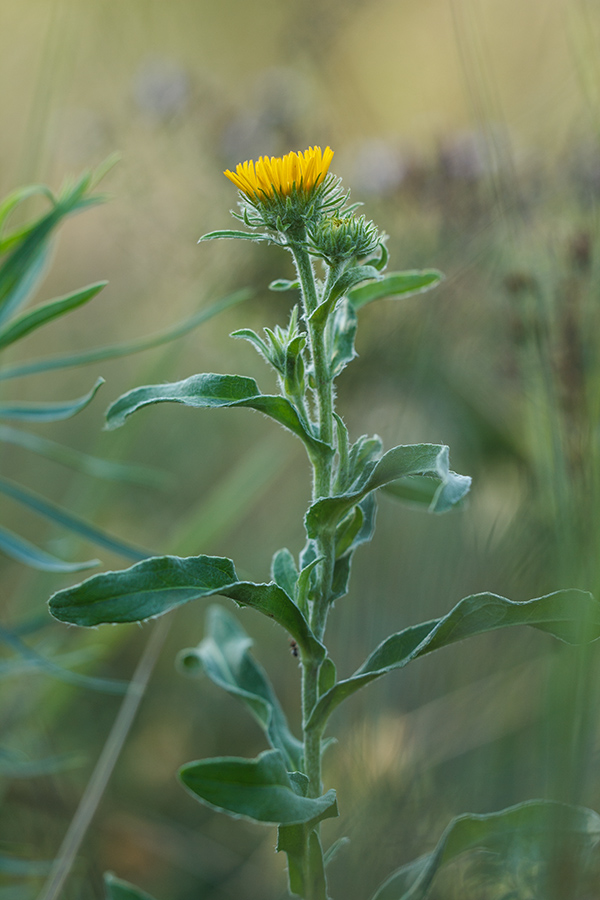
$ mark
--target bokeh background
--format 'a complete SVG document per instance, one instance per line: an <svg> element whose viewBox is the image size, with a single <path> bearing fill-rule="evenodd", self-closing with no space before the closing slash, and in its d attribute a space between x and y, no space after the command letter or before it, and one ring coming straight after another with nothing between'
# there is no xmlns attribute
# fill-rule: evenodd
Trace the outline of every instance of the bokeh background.
<svg viewBox="0 0 600 900"><path fill-rule="evenodd" d="M272 553L282 545L299 552L310 477L295 438L248 411L195 411L166 405L142 412L119 432L102 432L104 408L129 387L210 371L249 374L267 391L271 375L249 346L227 337L237 327L285 324L293 298L265 289L273 278L291 276L291 261L276 248L225 242L196 246L204 231L229 227L236 193L221 172L245 159L319 144L336 150L332 167L388 237L392 269L437 267L447 274L442 287L421 297L376 303L361 312L357 359L339 380L339 408L354 435L379 432L386 446L417 441L449 443L453 468L474 478L470 503L460 512L436 519L381 499L376 540L358 553L352 590L331 616L330 643L341 673L350 673L388 632L446 613L461 597L486 589L519 601L565 587L598 588L598 416L600 401L597 209L600 196L600 9L590 0L251 0L4 0L0 6L1 123L0 195L28 182L60 183L118 151L121 158L102 184L113 199L64 225L42 296L54 296L106 277L111 284L91 305L19 344L5 363L157 333L239 287L253 287L253 297L167 347L119 360L3 386L5 399L75 397L102 375L107 381L90 407L71 421L38 428L40 434L106 458L146 464L171 475L164 489L96 481L7 445L0 448L2 470L122 538L157 552L230 555L241 575L264 581ZM541 795L600 807L596 733L597 655L561 648L539 633L520 630L459 644L359 693L332 721L338 743L327 752L326 781L339 788L341 820L324 825L325 842L347 833L352 841L331 867L332 897L367 898L392 869L430 849L453 814L486 812ZM204 610L201 602L177 611L127 742L63 894L66 900L102 898L101 873L108 868L163 900L277 900L286 896L284 860L274 856L275 830L232 821L197 804L178 785L174 774L182 763L209 755L254 755L264 749L262 736L243 710L209 683L187 680L174 669L176 653L202 638ZM67 685L36 669L2 680L0 719L3 745L34 757L71 753L73 766L50 776L2 781L1 847L30 859L54 857L117 713L120 698ZM154 626L105 628L88 635L46 620L29 643L88 674L129 679ZM2 560L2 621L7 625L44 613L46 596L69 582ZM239 613L296 726L299 671L285 637L249 611ZM505 897L522 872L495 873L471 863L451 867L431 896L478 900ZM2 499L2 516L41 545L76 557L97 552ZM4 875L6 897L36 897L44 878L20 883ZM120 568L124 561L103 552L103 565Z"/></svg>

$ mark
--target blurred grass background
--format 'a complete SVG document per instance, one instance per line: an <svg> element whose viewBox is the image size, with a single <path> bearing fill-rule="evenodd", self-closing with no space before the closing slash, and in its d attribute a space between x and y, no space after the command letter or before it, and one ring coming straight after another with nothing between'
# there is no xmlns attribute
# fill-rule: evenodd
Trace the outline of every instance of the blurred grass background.
<svg viewBox="0 0 600 900"><path fill-rule="evenodd" d="M229 243L195 246L202 232L229 226L234 193L221 171L247 158L327 143L337 151L332 167L390 239L391 268L439 267L448 276L440 290L404 301L377 303L361 312L357 360L339 379L339 406L354 435L377 431L387 446L421 440L450 444L453 468L475 478L470 505L460 513L432 519L381 498L377 536L356 560L353 590L331 615L330 643L341 673L348 673L391 631L444 613L464 595L487 589L519 601L567 586L598 591L598 413L600 409L598 270L600 11L590 0L346 0L292 2L223 0L4 0L0 7L1 112L0 195L33 180L53 185L119 151L122 159L103 185L115 199L65 225L45 287L47 297L105 277L111 284L92 305L20 343L7 362L99 345L158 331L238 287L253 286L256 295L174 344L131 358L18 382L18 399L78 396L100 373L108 381L92 405L74 420L38 429L40 433L89 453L156 466L174 475L168 492L97 482L7 446L0 449L2 469L119 536L158 552L223 554L234 558L239 574L265 580L272 552L285 545L298 552L310 479L296 439L246 411L201 411L165 406L141 413L118 433L102 433L103 409L122 392L142 382L176 380L200 371L248 373L267 391L271 377L249 347L227 337L235 327L284 324L292 299L265 289L270 279L290 276L291 261L275 248ZM347 832L353 841L331 868L333 897L365 898L392 869L428 850L454 813L488 811L539 795L600 806L596 729L598 655L559 648L539 634L520 630L457 645L359 694L332 722L340 742L329 751L326 786L338 786L342 819L325 827L326 841ZM174 672L174 654L202 637L203 607L199 603L178 611L135 725L63 896L68 900L102 898L100 873L109 868L164 900L276 900L285 895L284 861L273 854L275 833L213 814L185 795L173 776L180 764L206 755L253 755L263 749L262 736L232 699ZM54 856L117 712L119 700L30 673L4 680L0 703L2 742L35 756L74 752L80 764L64 773L3 784L0 838L20 854L40 859ZM77 632L48 622L37 645L50 652L84 652L88 673L129 679L151 626ZM295 723L299 673L284 636L245 610L239 614ZM2 618L7 624L43 612L46 597L65 582L2 560ZM497 900L511 880L485 886L469 866L455 866L433 896ZM6 514L46 547L90 552L5 502Z"/></svg>

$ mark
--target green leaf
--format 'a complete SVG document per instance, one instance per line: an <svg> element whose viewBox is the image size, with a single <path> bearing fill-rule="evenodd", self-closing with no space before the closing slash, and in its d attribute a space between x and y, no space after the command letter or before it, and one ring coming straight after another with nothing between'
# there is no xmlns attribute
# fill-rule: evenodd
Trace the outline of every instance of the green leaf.
<svg viewBox="0 0 600 900"><path fill-rule="evenodd" d="M40 549L30 542L0 525L0 550L13 559L37 570L62 573L75 572L94 567L100 564L97 559L76 563L70 563L60 559Z"/></svg>
<svg viewBox="0 0 600 900"><path fill-rule="evenodd" d="M93 284L64 296L45 303L11 321L4 329L0 329L0 349L1 349L22 338L31 332L53 320L87 303L94 297L109 283L104 281Z"/></svg>
<svg viewBox="0 0 600 900"><path fill-rule="evenodd" d="M39 861L4 855L0 855L0 872L15 877L23 877L40 876L45 874L49 871L53 861Z"/></svg>
<svg viewBox="0 0 600 900"><path fill-rule="evenodd" d="M106 895L106 900L153 900L153 898L146 892L125 881L118 878L111 872L106 872L104 875L104 883Z"/></svg>
<svg viewBox="0 0 600 900"><path fill-rule="evenodd" d="M337 377L343 370L356 356L354 344L358 321L356 313L348 300L344 298L337 306L334 313L330 318L328 324L331 336L330 372L333 378Z"/></svg>
<svg viewBox="0 0 600 900"><path fill-rule="evenodd" d="M267 824L299 824L321 818L338 816L334 789L318 798L308 798L298 793L298 787L285 768L282 756L277 750L268 750L251 760L233 757L224 757L193 762L181 767L179 774L180 779L188 790L205 804L235 817L241 817Z"/></svg>
<svg viewBox="0 0 600 900"><path fill-rule="evenodd" d="M314 828L309 825L279 825L278 834L277 852L286 852L288 859L288 875L290 892L303 898L308 897L318 900L328 900L323 856L319 838ZM306 869L306 860L308 860L308 873Z"/></svg>
<svg viewBox="0 0 600 900"><path fill-rule="evenodd" d="M260 411L300 437L310 451L317 454L332 453L332 449L317 439L306 430L293 406L285 397L261 394L254 379L235 375L223 375L206 373L192 376L180 382L136 388L119 398L107 411L107 427L114 428L121 426L129 415L146 406L162 402L174 402L197 408L207 408L244 407Z"/></svg>
<svg viewBox="0 0 600 900"><path fill-rule="evenodd" d="M272 747L280 751L289 769L295 770L301 768L303 756L303 745L292 734L274 691L263 669L253 658L249 651L252 641L233 616L219 606L209 607L207 615L207 635L197 647L181 651L177 661L184 671L193 672L199 668L217 685L243 702L254 716L265 733Z"/></svg>
<svg viewBox="0 0 600 900"><path fill-rule="evenodd" d="M435 877L441 867L465 852L476 850L483 850L506 857L516 852L520 859L532 853L538 858L548 860L552 855L568 849L571 854L574 849L582 864L591 851L596 851L600 840L600 816L593 810L545 800L533 800L493 813L480 815L468 814L458 816L448 825L434 851L402 867L386 880L373 895L372 900L425 900Z"/></svg>
<svg viewBox="0 0 600 900"><path fill-rule="evenodd" d="M276 244L279 243L274 236L263 233L253 233L236 230L220 230L204 234L198 241L198 243L211 240L226 239L237 239L255 241L255 242L266 241Z"/></svg>
<svg viewBox="0 0 600 900"><path fill-rule="evenodd" d="M426 291L436 286L444 278L443 273L433 270L411 270L403 272L395 272L389 273L380 280L351 290L348 295L355 309L358 309L375 300L388 297L399 296L408 296Z"/></svg>
<svg viewBox="0 0 600 900"><path fill-rule="evenodd" d="M233 564L228 558L203 556L185 558L162 556L143 560L130 568L119 572L106 572L90 578L78 585L58 592L49 599L50 611L58 620L89 627L104 623L136 622L159 616L180 605L195 599L219 595L228 597L240 605L254 608L281 624L306 652L317 658L324 658L325 649L313 636L302 613L276 584L258 584L238 581Z"/></svg>
<svg viewBox="0 0 600 900"><path fill-rule="evenodd" d="M332 287L330 292L324 301L314 310L310 316L310 320L313 324L322 325L328 318L337 301L341 296L346 295L353 286L368 279L381 279L381 274L377 269L371 266L365 265L360 265L345 270Z"/></svg>
<svg viewBox="0 0 600 900"><path fill-rule="evenodd" d="M319 500L310 507L306 517L306 526L309 537L316 538L322 531L334 528L343 514L357 504L369 493L399 479L414 475L426 475L437 480L437 488L430 506L430 511L440 513L448 510L466 495L472 480L467 476L461 476L449 470L449 451L447 446L431 444L400 445L390 450L374 465L367 480L360 489L336 496Z"/></svg>
<svg viewBox="0 0 600 900"><path fill-rule="evenodd" d="M268 289L275 292L284 292L299 289L300 285L299 280L277 279L269 284Z"/></svg>
<svg viewBox="0 0 600 900"><path fill-rule="evenodd" d="M135 483L153 487L164 487L171 477L169 473L146 466L119 462L95 457L35 434L5 425L0 425L0 442L10 443L88 475L114 481Z"/></svg>
<svg viewBox="0 0 600 900"><path fill-rule="evenodd" d="M85 395L73 401L38 403L0 403L0 418L15 420L45 422L64 420L73 416L86 407L92 400L100 386L105 382L101 376L90 391Z"/></svg>
<svg viewBox="0 0 600 900"><path fill-rule="evenodd" d="M32 760L22 753L0 749L0 777L7 778L26 778L37 777L62 772L80 765L82 760L71 754L66 754Z"/></svg>
<svg viewBox="0 0 600 900"><path fill-rule="evenodd" d="M280 586L286 593L290 599L294 599L298 577L298 573L293 555L287 548L283 548L274 554L271 569L271 576L274 582Z"/></svg>
<svg viewBox="0 0 600 900"><path fill-rule="evenodd" d="M392 635L382 642L350 678L340 681L318 700L307 727L323 724L340 703L366 684L427 654L466 638L502 628L519 625L528 625L549 633L562 641L574 644L592 642L600 637L600 603L587 592L573 589L555 592L529 601L515 602L491 593L481 593L464 598L444 617L419 624Z"/></svg>
<svg viewBox="0 0 600 900"><path fill-rule="evenodd" d="M90 542L114 552L127 559L136 561L150 557L150 553L113 537L100 529L33 492L9 480L0 477L0 492L32 510L37 514L65 528Z"/></svg>
<svg viewBox="0 0 600 900"><path fill-rule="evenodd" d="M252 292L246 289L241 289L212 304L172 327L157 334L114 345L93 349L75 354L59 356L20 364L0 371L0 381L48 371L80 366L130 355L160 346L181 337L222 311L248 299L252 296Z"/></svg>

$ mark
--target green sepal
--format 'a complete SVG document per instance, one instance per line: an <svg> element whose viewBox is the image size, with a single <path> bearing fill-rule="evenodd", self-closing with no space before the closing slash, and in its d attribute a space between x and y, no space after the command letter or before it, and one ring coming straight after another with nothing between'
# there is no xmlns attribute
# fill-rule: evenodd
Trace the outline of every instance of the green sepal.
<svg viewBox="0 0 600 900"><path fill-rule="evenodd" d="M279 586L273 583L261 584L238 581L233 562L226 558L201 555L196 557L157 556L144 560L125 570L96 575L75 586L55 593L49 600L50 612L59 620L89 628L104 623L121 623L142 621L162 615L168 611L192 600L219 595L228 597L240 605L254 608L283 626L305 652L317 659L325 658L325 650L312 633L302 613Z"/></svg>
<svg viewBox="0 0 600 900"><path fill-rule="evenodd" d="M111 872L106 872L104 875L104 883L106 900L154 900L148 893L125 881L118 878Z"/></svg>
<svg viewBox="0 0 600 900"><path fill-rule="evenodd" d="M342 701L370 682L390 672L403 667L417 658L466 638L509 626L528 625L551 634L562 641L575 644L592 642L600 637L600 604L588 592L573 589L556 592L524 602L516 602L491 593L481 593L464 598L444 617L412 626L387 638L374 650L363 664L350 678L340 681L318 700L306 728L320 727Z"/></svg>
<svg viewBox="0 0 600 900"><path fill-rule="evenodd" d="M267 824L300 824L338 815L334 789L317 798L304 797L300 794L297 779L292 780L285 767L282 756L278 750L267 750L254 759L223 757L198 761L186 764L179 770L179 778L192 795L209 806L235 817L240 817Z"/></svg>
<svg viewBox="0 0 600 900"><path fill-rule="evenodd" d="M104 378L99 377L90 391L81 397L71 401L28 403L0 403L0 419L42 422L60 421L70 418L82 410L91 402L99 388L105 382Z"/></svg>
<svg viewBox="0 0 600 900"><path fill-rule="evenodd" d="M348 296L356 310L375 300L389 297L402 296L408 296L427 291L439 284L444 277L440 271L432 270L410 270L402 272L395 272L389 273L378 281L355 288L349 292Z"/></svg>
<svg viewBox="0 0 600 900"><path fill-rule="evenodd" d="M313 827L306 825L280 825L278 832L277 852L285 852L288 859L288 877L290 893L303 898L310 897L316 900L328 900L323 857L319 837ZM309 872L305 871L305 863L308 858Z"/></svg>
<svg viewBox="0 0 600 900"><path fill-rule="evenodd" d="M162 402L174 402L197 408L208 408L243 407L260 411L297 435L311 453L333 455L332 448L317 439L307 431L291 403L283 396L262 395L254 379L242 376L205 373L192 376L180 382L140 387L125 394L112 404L106 414L108 429L120 427L130 415L145 406Z"/></svg>
<svg viewBox="0 0 600 900"><path fill-rule="evenodd" d="M299 289L300 285L299 280L277 279L268 284L269 290L276 292L284 292Z"/></svg>
<svg viewBox="0 0 600 900"><path fill-rule="evenodd" d="M521 860L533 855L537 862L551 859L552 855L563 852L573 856L570 861L580 869L596 849L600 840L600 816L593 810L548 800L533 800L493 813L480 815L474 814L461 815L452 820L432 852L398 869L376 891L371 900L425 900L435 877L441 867L465 852L477 850L495 854L506 858L515 855ZM545 892L535 896L547 896Z"/></svg>
<svg viewBox="0 0 600 900"><path fill-rule="evenodd" d="M61 297L40 305L28 312L10 321L7 326L0 330L0 350L21 339L38 328L59 317L83 305L91 300L106 286L108 282L102 281L88 286Z"/></svg>
<svg viewBox="0 0 600 900"><path fill-rule="evenodd" d="M287 548L283 548L274 554L271 566L271 577L276 584L285 591L289 598L293 600L295 596L296 587L298 579L298 573L293 555Z"/></svg>
<svg viewBox="0 0 600 900"><path fill-rule="evenodd" d="M184 672L193 674L199 669L217 685L243 702L263 729L272 747L281 752L289 769L300 769L303 757L303 745L292 734L272 686L262 667L254 660L250 652L252 641L234 617L220 606L211 606L207 613L207 634L197 647L181 651L178 657L178 665Z"/></svg>
<svg viewBox="0 0 600 900"><path fill-rule="evenodd" d="M449 469L449 451L446 445L420 444L398 446L388 451L373 467L364 485L358 490L333 497L319 499L310 507L305 519L307 532L310 538L315 538L323 531L334 528L344 513L358 503L369 493L391 482L414 475L427 475L437 480L438 487L429 511L440 513L448 510L462 499L468 491L471 483L470 477L458 475Z"/></svg>

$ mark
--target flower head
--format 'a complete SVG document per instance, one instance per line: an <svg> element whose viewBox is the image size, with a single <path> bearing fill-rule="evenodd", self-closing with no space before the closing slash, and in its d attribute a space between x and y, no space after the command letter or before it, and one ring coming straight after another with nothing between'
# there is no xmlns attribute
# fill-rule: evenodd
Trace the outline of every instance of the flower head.
<svg viewBox="0 0 600 900"><path fill-rule="evenodd" d="M224 174L240 191L241 220L251 227L263 226L282 233L298 233L325 214L329 214L343 206L346 199L340 187L340 180L327 173L334 154L329 146L323 152L321 147L315 146L303 151L289 153L281 157L261 157L255 162L251 160L238 164L235 171L226 170Z"/></svg>
<svg viewBox="0 0 600 900"><path fill-rule="evenodd" d="M277 196L283 198L297 192L310 193L319 185L323 183L333 156L333 151L328 146L323 153L320 147L316 146L300 152L291 152L282 157L260 157L256 163L251 160L237 165L235 173L227 169L224 173L238 188L245 195L252 200L264 201Z"/></svg>

